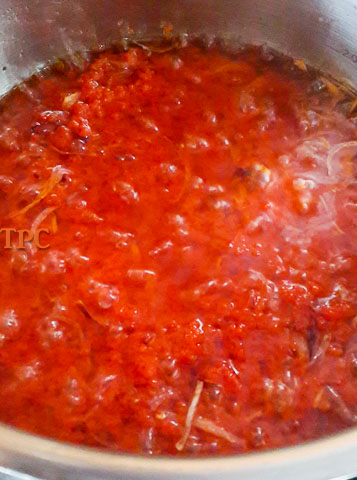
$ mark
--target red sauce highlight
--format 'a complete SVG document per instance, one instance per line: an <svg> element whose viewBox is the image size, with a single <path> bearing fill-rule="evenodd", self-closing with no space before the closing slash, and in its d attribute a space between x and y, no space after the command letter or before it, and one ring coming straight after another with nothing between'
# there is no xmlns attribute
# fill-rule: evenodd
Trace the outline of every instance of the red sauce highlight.
<svg viewBox="0 0 357 480"><path fill-rule="evenodd" d="M0 211L2 228L49 229L48 250L26 242L25 250L0 248L0 421L28 431L65 441L113 450L146 454L201 455L230 454L294 444L339 431L356 423L357 373L357 247L356 118L348 114L349 100L312 72L303 72L290 60L275 57L260 49L248 48L232 57L214 48L185 47L156 54L136 46L125 52L105 51L86 63L83 69L60 63L45 77L36 77L16 90L2 105L0 139Z"/></svg>

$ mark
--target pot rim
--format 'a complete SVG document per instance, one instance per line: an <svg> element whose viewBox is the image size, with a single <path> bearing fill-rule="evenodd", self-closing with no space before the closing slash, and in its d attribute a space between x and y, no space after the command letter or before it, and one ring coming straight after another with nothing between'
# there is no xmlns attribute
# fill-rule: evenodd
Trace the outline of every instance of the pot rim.
<svg viewBox="0 0 357 480"><path fill-rule="evenodd" d="M7 453L17 456L26 457L66 468L92 470L105 473L150 473L150 475L169 475L173 473L173 469L183 477L197 475L210 477L216 474L222 475L231 472L238 472L243 470L247 473L256 469L263 465L267 468L272 468L286 464L292 465L323 457L335 456L348 451L357 449L357 427L330 436L296 445L260 452L247 453L238 455L207 457L190 457L158 456L154 457L104 451L94 448L65 443L31 434L0 423L0 452Z"/></svg>

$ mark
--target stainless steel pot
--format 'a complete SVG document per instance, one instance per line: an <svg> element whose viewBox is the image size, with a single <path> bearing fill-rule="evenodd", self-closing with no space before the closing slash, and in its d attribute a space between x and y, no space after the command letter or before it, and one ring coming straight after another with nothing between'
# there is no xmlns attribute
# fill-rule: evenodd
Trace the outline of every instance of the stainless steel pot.
<svg viewBox="0 0 357 480"><path fill-rule="evenodd" d="M4 94L15 84L52 60L99 44L108 45L133 31L136 38L148 38L160 35L162 22L171 23L177 33L194 33L209 37L218 36L233 46L242 43L266 44L316 67L353 85L357 86L357 0L115 0L0 0L0 95ZM63 444L33 436L0 425L0 473L13 475L14 471L26 473L42 479L91 480L113 479L190 480L208 479L213 480L263 480L288 479L319 480L337 478L351 478L357 475L357 430L353 429L340 435L294 447L263 453L221 458L201 459L148 458L126 455L117 455Z"/></svg>

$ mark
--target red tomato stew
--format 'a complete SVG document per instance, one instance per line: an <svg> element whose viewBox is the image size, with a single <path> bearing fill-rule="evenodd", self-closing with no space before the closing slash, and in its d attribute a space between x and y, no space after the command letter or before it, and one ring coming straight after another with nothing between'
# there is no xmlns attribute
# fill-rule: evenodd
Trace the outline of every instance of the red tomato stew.
<svg viewBox="0 0 357 480"><path fill-rule="evenodd" d="M230 56L217 47L196 46L158 48L135 44L126 51L114 49L96 53L80 67L59 61L46 74L34 77L14 90L1 104L0 149L1 240L0 258L0 420L17 428L63 441L117 451L156 455L206 455L229 454L290 445L337 432L357 423L357 185L356 181L357 129L354 99L300 61L281 58L262 48L246 48ZM40 229L45 229L38 244L29 239ZM6 227L17 231L8 232L12 248L6 248ZM18 230L26 230L22 246Z"/></svg>

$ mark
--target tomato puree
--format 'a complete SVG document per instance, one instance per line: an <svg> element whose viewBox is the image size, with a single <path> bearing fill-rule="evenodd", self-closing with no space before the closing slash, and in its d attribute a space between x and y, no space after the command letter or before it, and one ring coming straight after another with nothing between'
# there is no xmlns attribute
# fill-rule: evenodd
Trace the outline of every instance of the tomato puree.
<svg viewBox="0 0 357 480"><path fill-rule="evenodd" d="M4 248L5 236L0 234L0 420L9 425L61 441L124 452L157 455L206 455L229 454L290 445L331 434L357 423L357 369L357 125L352 97L303 63L280 57L263 48L246 48L231 55L216 46L157 46L133 44L126 50L114 49L98 52L80 64L59 61L50 69L19 86L0 104L0 228L50 231L41 238L47 249L28 241L20 249L15 233L11 250Z"/></svg>

